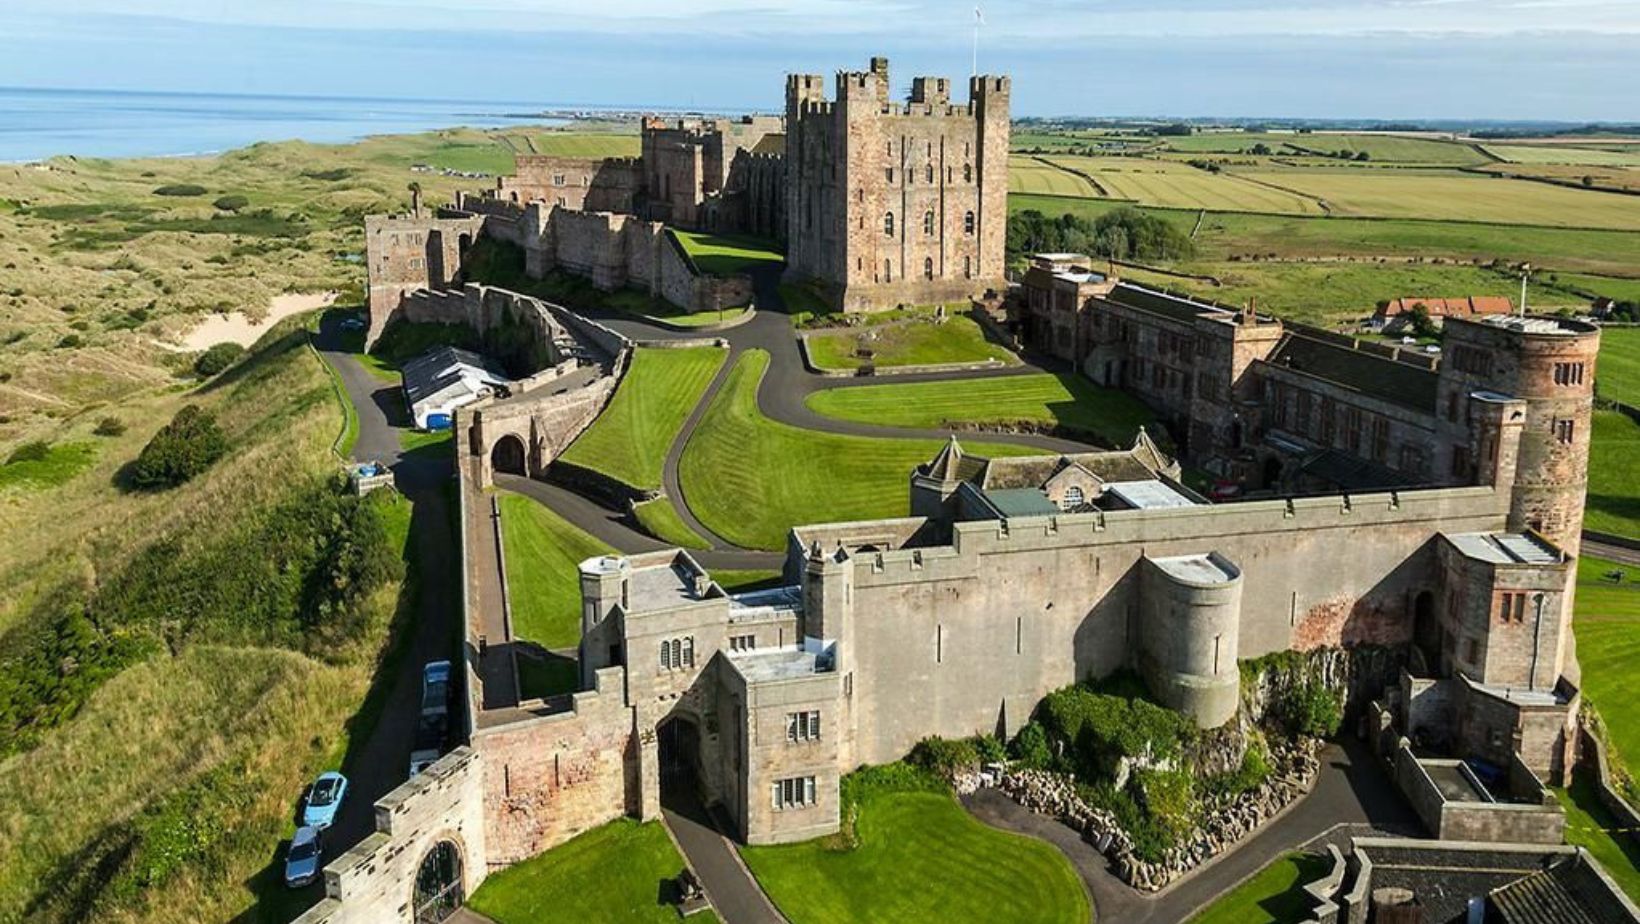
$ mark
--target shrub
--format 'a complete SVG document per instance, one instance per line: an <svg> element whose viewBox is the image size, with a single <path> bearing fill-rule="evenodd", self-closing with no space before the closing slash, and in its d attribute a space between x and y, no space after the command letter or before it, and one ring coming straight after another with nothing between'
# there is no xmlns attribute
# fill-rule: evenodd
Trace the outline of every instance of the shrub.
<svg viewBox="0 0 1640 924"><path fill-rule="evenodd" d="M1074 771L1088 781L1110 778L1121 758L1145 755L1158 759L1175 758L1194 729L1190 720L1181 714L1133 695L1096 692L1088 687L1079 685L1060 689L1049 694L1038 707L1037 716L1050 740L1059 742Z"/></svg>
<svg viewBox="0 0 1640 924"><path fill-rule="evenodd" d="M971 740L955 740L931 736L923 739L914 746L907 760L911 765L933 773L942 778L949 779L958 772L975 768L979 762L979 754Z"/></svg>
<svg viewBox="0 0 1640 924"><path fill-rule="evenodd" d="M206 188L195 184L168 184L156 188L153 192L157 196L176 197L192 197L201 196L207 193Z"/></svg>
<svg viewBox="0 0 1640 924"><path fill-rule="evenodd" d="M1047 734L1042 725L1034 720L1025 725L1010 744L1009 750L1012 757L1029 769L1050 769L1054 763L1054 758Z"/></svg>
<svg viewBox="0 0 1640 924"><path fill-rule="evenodd" d="M141 452L132 467L130 480L135 487L151 490L170 488L184 483L206 470L227 452L227 441L212 415L195 405L187 405L178 412L171 422L159 430Z"/></svg>
<svg viewBox="0 0 1640 924"><path fill-rule="evenodd" d="M200 375L208 378L216 375L227 369L246 352L240 344L229 342L223 342L214 345L202 353L194 363L194 369Z"/></svg>
<svg viewBox="0 0 1640 924"><path fill-rule="evenodd" d="M84 346L84 339L77 333L71 333L64 336L58 341L57 346L62 349L76 349Z"/></svg>
<svg viewBox="0 0 1640 924"><path fill-rule="evenodd" d="M213 205L216 209L223 211L236 212L249 205L249 199L242 195L225 195L214 200Z"/></svg>
<svg viewBox="0 0 1640 924"><path fill-rule="evenodd" d="M50 457L51 444L44 440L35 440L21 444L10 453L6 460L7 465L23 462L43 461Z"/></svg>
<svg viewBox="0 0 1640 924"><path fill-rule="evenodd" d="M119 436L126 432L128 426L117 417L109 416L101 419L93 431L94 435L109 437Z"/></svg>

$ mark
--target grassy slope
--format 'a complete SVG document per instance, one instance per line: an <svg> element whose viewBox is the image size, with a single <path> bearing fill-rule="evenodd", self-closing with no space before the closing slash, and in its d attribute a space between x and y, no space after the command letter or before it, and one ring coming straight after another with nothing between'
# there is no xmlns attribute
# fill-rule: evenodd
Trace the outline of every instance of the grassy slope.
<svg viewBox="0 0 1640 924"><path fill-rule="evenodd" d="M1309 902L1301 887L1323 875L1326 870L1326 859L1313 854L1293 853L1276 860L1223 896L1190 920L1190 924L1295 924L1308 918Z"/></svg>
<svg viewBox="0 0 1640 924"><path fill-rule="evenodd" d="M830 369L858 369L869 362L855 355L856 348L863 347L874 351L870 363L880 366L898 366L995 361L1013 364L1019 361L1008 349L989 340L978 323L967 317L955 316L940 324L917 320L900 323L868 326L860 330L849 328L809 333L808 340L810 356L817 365Z"/></svg>
<svg viewBox="0 0 1640 924"><path fill-rule="evenodd" d="M1583 558L1578 561L1578 582L1575 604L1574 629L1584 695L1603 716L1618 760L1632 772L1640 766L1640 676L1632 668L1640 659L1640 568L1625 567L1595 558ZM1604 579L1605 573L1623 571L1625 580L1617 584Z"/></svg>
<svg viewBox="0 0 1640 924"><path fill-rule="evenodd" d="M563 453L562 460L602 473L639 489L659 488L665 454L726 357L726 351L715 346L683 349L637 349L630 367L611 402L597 420Z"/></svg>
<svg viewBox="0 0 1640 924"><path fill-rule="evenodd" d="M780 549L790 527L808 523L905 516L909 507L909 472L939 451L938 441L861 438L804 430L767 419L756 408L756 390L770 359L764 351L747 351L738 361L684 450L679 474L690 508L707 527L732 542L751 548ZM1028 450L975 443L973 452L1015 454Z"/></svg>
<svg viewBox="0 0 1640 924"><path fill-rule="evenodd" d="M671 924L679 919L674 907L658 900L667 881L683 870L684 862L661 825L621 819L588 831L541 855L491 875L469 901L470 907L502 924L529 924L549 920L587 922L647 922ZM719 920L708 910L688 920L708 924Z"/></svg>
<svg viewBox="0 0 1640 924"><path fill-rule="evenodd" d="M1607 328L1601 332L1601 348L1597 364L1597 387L1600 397L1640 406L1640 328Z"/></svg>
<svg viewBox="0 0 1640 924"><path fill-rule="evenodd" d="M940 921L945 924L1028 922L1087 922L1092 915L1082 885L1063 855L1044 842L992 829L973 818L948 794L932 792L871 793L862 802L857 826L859 843L853 850L835 850L826 839L782 846L741 848L743 858L779 908L794 924L837 924L848 922Z"/></svg>
<svg viewBox="0 0 1640 924"><path fill-rule="evenodd" d="M1640 446L1640 426L1618 411L1594 411L1584 527L1594 530L1640 538Z"/></svg>
<svg viewBox="0 0 1640 924"><path fill-rule="evenodd" d="M1554 790L1566 812L1566 842L1586 848L1632 900L1640 901L1640 849L1632 835L1610 833L1621 824L1601 803L1590 774L1581 770L1575 772L1571 786Z"/></svg>
<svg viewBox="0 0 1640 924"><path fill-rule="evenodd" d="M1152 415L1140 402L1120 390L1098 388L1076 375L1047 373L968 381L873 385L817 391L806 400L812 410L830 417L895 426L936 428L959 423L1009 423L1021 421L1047 425L1058 425L1096 435L1105 444L1122 447L1131 445L1138 427L1151 421Z"/></svg>
<svg viewBox="0 0 1640 924"><path fill-rule="evenodd" d="M711 275L730 275L747 272L760 266L783 264L784 256L774 241L750 235L715 234L674 230L677 239L702 272Z"/></svg>
<svg viewBox="0 0 1640 924"><path fill-rule="evenodd" d="M684 548L704 549L709 547L708 543L691 529L683 520L668 497L660 497L635 505L634 513L643 528L658 539Z"/></svg>
<svg viewBox="0 0 1640 924"><path fill-rule="evenodd" d="M103 900L99 920L225 920L249 909L260 892L281 893L265 873L305 781L346 754L348 720L365 696L400 591L396 585L377 591L364 606L365 635L324 662L289 650L220 644L185 646L175 653L162 652L112 678L64 725L46 734L40 746L0 764L0 920L75 917L74 902ZM286 346L247 363L241 379L201 393L158 392L71 418L60 426L67 433L80 433L111 410L132 425L126 434L99 441L100 453L90 469L53 490L13 494L0 529L0 574L9 593L0 611L0 628L22 616L39 596L60 583L112 576L138 550L161 537L178 537L185 549L207 541L283 497L294 480L331 468L328 447L340 424L333 392L317 359L303 346ZM186 400L214 408L236 447L215 468L186 486L158 495L121 493L112 483L113 472ZM97 864L141 826L134 820L175 802L186 790L188 807L197 799L233 813L193 822L195 854L178 873L160 877L138 895L121 890L130 881ZM402 547L408 526L408 504L397 503L391 539ZM136 856L143 865L163 864L163 855L139 839ZM35 905L44 894L63 904Z"/></svg>
<svg viewBox="0 0 1640 924"><path fill-rule="evenodd" d="M578 641L580 600L578 566L582 560L613 551L536 501L520 495L502 494L500 498L507 575L516 635L551 649L573 647Z"/></svg>

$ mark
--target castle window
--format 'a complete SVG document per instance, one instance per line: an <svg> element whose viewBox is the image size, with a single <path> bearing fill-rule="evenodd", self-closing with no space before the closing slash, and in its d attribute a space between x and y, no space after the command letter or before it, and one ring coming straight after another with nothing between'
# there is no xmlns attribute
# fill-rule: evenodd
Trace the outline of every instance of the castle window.
<svg viewBox="0 0 1640 924"><path fill-rule="evenodd" d="M1554 431L1556 438L1560 443L1567 444L1571 444L1574 439L1574 421L1570 419L1558 419L1554 421Z"/></svg>
<svg viewBox="0 0 1640 924"><path fill-rule="evenodd" d="M884 260L883 282L892 282L892 260Z"/></svg>
<svg viewBox="0 0 1640 924"><path fill-rule="evenodd" d="M662 640L660 644L660 667L664 670L673 670L694 666L693 637L684 637L679 639Z"/></svg>
<svg viewBox="0 0 1640 924"><path fill-rule="evenodd" d="M926 168L926 181L931 184L934 182L934 168L932 164L929 164Z"/></svg>
<svg viewBox="0 0 1640 924"><path fill-rule="evenodd" d="M971 235L975 232L976 226L976 219L974 211L967 211L964 217L964 230L965 234Z"/></svg>
<svg viewBox="0 0 1640 924"><path fill-rule="evenodd" d="M971 256L964 256L964 277L971 279L972 277L972 260Z"/></svg>
<svg viewBox="0 0 1640 924"><path fill-rule="evenodd" d="M1085 502L1084 492L1080 486L1072 485L1065 492L1060 505L1064 511L1073 511L1081 507Z"/></svg>
<svg viewBox="0 0 1640 924"><path fill-rule="evenodd" d="M813 776L780 779L773 784L773 805L776 810L796 809L805 808L816 804L816 780Z"/></svg>
<svg viewBox="0 0 1640 924"><path fill-rule="evenodd" d="M892 184L894 181L894 171L892 167L885 169L885 178L887 183Z"/></svg>
<svg viewBox="0 0 1640 924"><path fill-rule="evenodd" d="M811 710L804 712L786 713L786 737L789 742L804 742L820 739L820 714L818 710Z"/></svg>
<svg viewBox="0 0 1640 924"><path fill-rule="evenodd" d="M893 237L895 233L895 220L893 212L887 212L884 217L883 228L885 236Z"/></svg>
<svg viewBox="0 0 1640 924"><path fill-rule="evenodd" d="M566 185L566 176L563 174L554 174L552 177L552 185L556 187L561 187Z"/></svg>
<svg viewBox="0 0 1640 924"><path fill-rule="evenodd" d="M1372 450L1373 458L1379 461L1387 461L1389 438L1389 422L1387 418L1379 417L1374 417L1371 422L1372 438Z"/></svg>
<svg viewBox="0 0 1640 924"><path fill-rule="evenodd" d="M1583 383L1584 369L1584 363L1555 363L1553 371L1554 382L1558 385L1577 385Z"/></svg>
<svg viewBox="0 0 1640 924"><path fill-rule="evenodd" d="M738 635L729 637L729 649L734 652L748 651L753 650L757 647L755 635Z"/></svg>
<svg viewBox="0 0 1640 924"><path fill-rule="evenodd" d="M556 205L559 207L567 207L567 202L566 198L562 196L558 196L556 199Z"/></svg>
<svg viewBox="0 0 1640 924"><path fill-rule="evenodd" d="M888 141L886 145L886 157L892 158L894 153L893 149L893 145L892 141Z"/></svg>
<svg viewBox="0 0 1640 924"><path fill-rule="evenodd" d="M931 209L925 213L923 220L923 230L925 235L932 236L935 232L935 214Z"/></svg>
<svg viewBox="0 0 1640 924"><path fill-rule="evenodd" d="M924 265L924 271L925 279L930 280L934 279L934 266L932 258L925 258Z"/></svg>
<svg viewBox="0 0 1640 924"><path fill-rule="evenodd" d="M969 183L973 182L972 165L970 164L964 164L964 182Z"/></svg>

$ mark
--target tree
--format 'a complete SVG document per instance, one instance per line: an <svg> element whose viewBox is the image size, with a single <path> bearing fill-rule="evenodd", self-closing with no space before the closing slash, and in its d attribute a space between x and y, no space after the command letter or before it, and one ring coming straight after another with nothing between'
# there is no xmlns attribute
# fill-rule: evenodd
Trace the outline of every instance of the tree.
<svg viewBox="0 0 1640 924"><path fill-rule="evenodd" d="M1414 336L1422 338L1436 337L1438 333L1427 307L1424 303L1418 302L1413 305L1408 314L1407 325Z"/></svg>
<svg viewBox="0 0 1640 924"><path fill-rule="evenodd" d="M212 346L199 356L194 365L194 369L200 376L208 378L216 375L227 369L245 352L243 347L237 343L225 341Z"/></svg>
<svg viewBox="0 0 1640 924"><path fill-rule="evenodd" d="M184 483L206 470L226 453L228 444L213 415L197 406L191 404L183 407L168 424L161 428L144 448L133 464L130 479L132 484L141 489L156 490L174 487Z"/></svg>

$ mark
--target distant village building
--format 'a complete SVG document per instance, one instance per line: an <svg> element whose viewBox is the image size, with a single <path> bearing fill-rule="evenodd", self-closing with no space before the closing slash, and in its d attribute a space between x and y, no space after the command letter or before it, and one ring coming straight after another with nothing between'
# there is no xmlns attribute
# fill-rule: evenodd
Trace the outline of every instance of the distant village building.
<svg viewBox="0 0 1640 924"><path fill-rule="evenodd" d="M1457 298L1406 297L1392 299L1375 311L1374 322L1380 326L1392 327L1398 322L1413 314L1418 306L1423 306L1429 318L1437 324L1449 317L1472 318L1513 314L1514 306L1509 298L1502 296L1470 296Z"/></svg>

